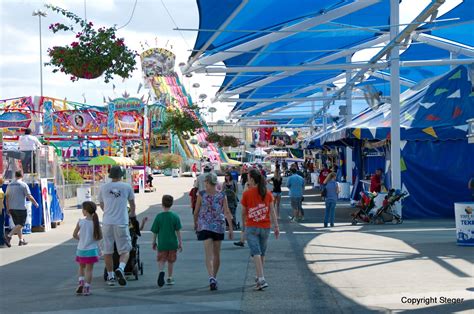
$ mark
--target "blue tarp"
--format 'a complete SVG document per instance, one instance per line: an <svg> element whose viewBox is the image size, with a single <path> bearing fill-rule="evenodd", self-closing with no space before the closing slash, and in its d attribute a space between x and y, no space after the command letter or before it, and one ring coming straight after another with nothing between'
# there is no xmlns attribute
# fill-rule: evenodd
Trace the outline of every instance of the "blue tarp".
<svg viewBox="0 0 474 314"><path fill-rule="evenodd" d="M467 127L466 120L474 118L474 90L472 82L468 74L468 66L459 66L421 89L408 90L401 112L401 158L402 182L403 188L411 194L404 202L403 218L429 218L454 217L453 202L469 201L471 197L467 185L468 180L474 176L474 145L467 143ZM390 108L388 104L376 111L367 110L354 119L349 127L340 126L330 134L326 135L327 142L352 143L357 147L361 146L362 141L370 141L388 139L390 132Z"/></svg>

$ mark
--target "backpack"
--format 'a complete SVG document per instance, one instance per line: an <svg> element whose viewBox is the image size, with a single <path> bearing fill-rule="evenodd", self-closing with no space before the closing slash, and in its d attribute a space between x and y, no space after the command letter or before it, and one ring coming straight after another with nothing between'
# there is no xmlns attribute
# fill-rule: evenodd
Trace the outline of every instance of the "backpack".
<svg viewBox="0 0 474 314"><path fill-rule="evenodd" d="M239 200L236 194L232 189L233 188L228 188L226 185L224 192L226 196L229 208L236 208Z"/></svg>

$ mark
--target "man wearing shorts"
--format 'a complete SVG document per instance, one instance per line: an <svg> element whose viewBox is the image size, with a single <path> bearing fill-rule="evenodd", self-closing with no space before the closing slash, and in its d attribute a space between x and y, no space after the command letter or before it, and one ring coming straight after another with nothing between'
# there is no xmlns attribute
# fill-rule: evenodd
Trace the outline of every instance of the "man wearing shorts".
<svg viewBox="0 0 474 314"><path fill-rule="evenodd" d="M15 171L15 180L8 185L6 192L6 207L13 220L15 227L5 237L5 242L7 246L11 246L10 242L13 235L17 233L19 240L19 247L27 244L22 234L22 230L26 222L27 214L27 210L25 202L27 197L32 203L36 207L40 207L36 201L31 194L30 190L27 184L22 181L23 175L22 171Z"/></svg>
<svg viewBox="0 0 474 314"><path fill-rule="evenodd" d="M293 212L293 216L291 219L292 222L301 221L304 219L304 215L302 207L302 201L305 185L305 180L301 176L297 174L296 168L292 167L290 171L292 175L290 177L287 182L287 186L289 189L289 193L291 205Z"/></svg>
<svg viewBox="0 0 474 314"><path fill-rule="evenodd" d="M119 284L123 286L126 285L124 270L129 257L129 253L132 247L128 225L129 219L136 219L135 210L134 191L130 184L121 181L123 174L122 169L118 166L113 166L110 170L109 177L112 181L103 185L100 189L99 196L100 205L104 212L103 219L103 251L108 277L107 282L109 286L115 285L116 277ZM113 269L113 263L114 243L115 243L120 259L119 267L115 271L115 275ZM128 212L127 204L130 204L130 215Z"/></svg>

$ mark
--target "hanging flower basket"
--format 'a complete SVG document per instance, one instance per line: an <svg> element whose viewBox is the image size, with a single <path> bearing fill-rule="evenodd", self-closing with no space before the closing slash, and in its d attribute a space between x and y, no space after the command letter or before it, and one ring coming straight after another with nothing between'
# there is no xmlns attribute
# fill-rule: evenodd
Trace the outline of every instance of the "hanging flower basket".
<svg viewBox="0 0 474 314"><path fill-rule="evenodd" d="M208 142L203 141L205 142L200 142L199 145L201 148L207 148L209 144L208 143Z"/></svg>
<svg viewBox="0 0 474 314"><path fill-rule="evenodd" d="M239 142L237 138L233 136L223 135L225 136L222 136L219 142L219 145L223 147L229 147L227 146L237 147Z"/></svg>
<svg viewBox="0 0 474 314"><path fill-rule="evenodd" d="M199 129L202 128L202 124L197 117L193 111L189 110L171 109L170 107L167 111L164 123L162 125L162 130L165 132L171 131L181 136L188 135L194 136Z"/></svg>
<svg viewBox="0 0 474 314"><path fill-rule="evenodd" d="M190 143L194 145L198 144L198 140L194 139L192 139L191 138Z"/></svg>
<svg viewBox="0 0 474 314"><path fill-rule="evenodd" d="M87 22L73 13L58 7L47 5L48 9L61 14L72 21L76 26L71 26L60 23L50 24L49 29L54 33L61 31L68 32L72 31L76 34L73 42L65 46L56 46L48 49L48 54L51 59L46 65L54 67L53 73L60 72L71 75L70 80L75 81L82 79L95 79L105 74L104 80L107 84L115 75L125 78L129 78L135 69L137 52L131 51L125 46L123 38L118 38L116 34L117 29L116 26L94 30L92 22ZM74 27L81 30L76 33Z"/></svg>
<svg viewBox="0 0 474 314"><path fill-rule="evenodd" d="M212 132L208 134L206 140L210 143L217 143L221 140L221 136L218 134L214 132Z"/></svg>

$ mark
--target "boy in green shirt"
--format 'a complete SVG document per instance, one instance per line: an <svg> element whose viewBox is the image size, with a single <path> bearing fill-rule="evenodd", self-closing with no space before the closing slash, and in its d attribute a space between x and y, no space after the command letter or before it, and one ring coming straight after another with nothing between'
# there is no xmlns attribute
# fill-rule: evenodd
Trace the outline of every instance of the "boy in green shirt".
<svg viewBox="0 0 474 314"><path fill-rule="evenodd" d="M165 264L168 263L168 277L166 281L167 285L172 285L175 283L172 277L173 273L173 265L177 258L177 251L182 251L182 242L180 230L182 228L179 216L170 210L173 204L173 197L170 195L163 195L162 202L163 212L158 214L155 219L151 230L153 234L153 250L158 250L157 258L159 269L159 274L157 282L159 287L162 287L165 283L164 278L165 274L164 269Z"/></svg>

